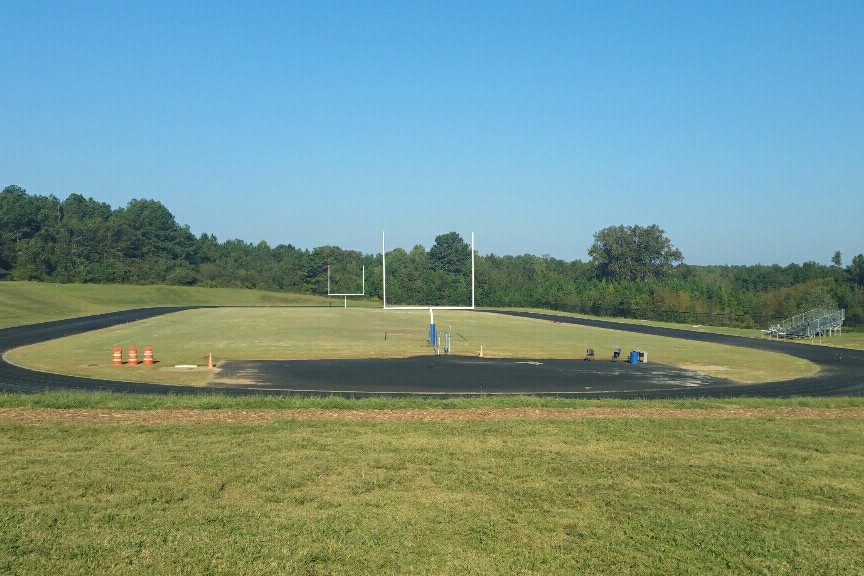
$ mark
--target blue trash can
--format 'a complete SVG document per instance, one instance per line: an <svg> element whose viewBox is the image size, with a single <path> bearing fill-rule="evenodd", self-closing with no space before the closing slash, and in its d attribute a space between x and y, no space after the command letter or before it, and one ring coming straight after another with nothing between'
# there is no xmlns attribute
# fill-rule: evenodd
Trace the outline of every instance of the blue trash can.
<svg viewBox="0 0 864 576"><path fill-rule="evenodd" d="M639 355L638 351L631 351L629 359L629 363L632 364L638 364L639 360Z"/></svg>

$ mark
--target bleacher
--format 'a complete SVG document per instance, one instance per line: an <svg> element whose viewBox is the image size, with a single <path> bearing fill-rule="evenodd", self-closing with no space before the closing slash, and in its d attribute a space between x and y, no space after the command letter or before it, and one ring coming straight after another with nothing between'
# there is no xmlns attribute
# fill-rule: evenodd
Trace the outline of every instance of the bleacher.
<svg viewBox="0 0 864 576"><path fill-rule="evenodd" d="M762 330L764 336L781 338L808 338L839 335L845 318L845 309L817 308L783 321L776 325L771 326L768 330Z"/></svg>

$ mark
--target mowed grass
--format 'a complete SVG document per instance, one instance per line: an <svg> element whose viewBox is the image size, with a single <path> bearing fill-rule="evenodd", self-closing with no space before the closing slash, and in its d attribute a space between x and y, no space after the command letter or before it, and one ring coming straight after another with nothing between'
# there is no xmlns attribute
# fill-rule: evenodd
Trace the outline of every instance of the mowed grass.
<svg viewBox="0 0 864 576"><path fill-rule="evenodd" d="M105 391L99 392L64 390L52 390L36 393L0 392L0 408L55 409L88 412L101 409L122 411L179 410L229 411L252 412L264 410L383 410L392 411L423 409L467 410L476 409L540 409L544 408L565 409L596 408L609 409L728 410L772 410L795 409L834 410L864 408L864 397L823 397L801 396L786 398L772 398L756 397L725 399L702 397L657 400L651 399L579 399L522 395L434 398L412 397L375 397L353 398L332 395L310 396L286 395L227 395L216 390L204 391L194 394L129 394Z"/></svg>
<svg viewBox="0 0 864 576"><path fill-rule="evenodd" d="M725 408L730 400L598 401L531 398L423 400L267 397L233 398L216 394L157 396L70 392L0 395L0 407L55 407L86 414L89 408L146 411L154 407L228 410L287 409L282 420L254 423L121 425L115 424L0 424L0 574L722 574L860 574L864 518L864 424L842 410L862 405L855 398L740 399L733 405L759 408L805 406L823 414L821 418L788 418L767 413L748 417L655 417L632 411L647 406ZM351 333L351 341L427 352L428 312L406 313L405 325L395 326L399 316L384 316L388 337L360 311L326 318L280 315L288 309L259 309L263 322L189 312L120 327L58 362L64 366L91 363L75 356L102 345L93 362L109 363L113 345L154 346L159 364L148 372L159 373L169 362L203 358L202 344L256 338L285 353L346 349L351 343L334 344L334 334ZM484 314L452 316L436 312L439 328L453 323L455 353L475 354L483 342L487 354L525 356L536 339L580 355L591 345L602 359L616 346L646 349L652 362L661 353L657 343L637 343L629 333L591 330L582 337L565 325L533 321L507 327L482 325ZM618 417L559 420L405 420L293 419L291 408L397 410L429 406L488 409L495 406L619 407ZM59 341L52 354L66 354L75 338ZM183 340L195 343L173 357L164 355ZM699 350L688 353L706 363L721 363ZM145 374L149 369L99 367L106 370Z"/></svg>
<svg viewBox="0 0 864 576"><path fill-rule="evenodd" d="M38 370L120 380L195 385L204 385L214 374L206 368L209 353L217 364L227 360L344 358L390 358L434 353L428 344L429 310L410 311L357 308L245 307L185 311L14 350L6 355L10 361ZM436 310L435 319L439 332L451 332L451 354L479 355L482 346L484 357L544 359L555 358L584 358L587 348L594 349L598 361L609 361L615 348L623 348L622 361L631 349L647 351L649 361L673 365L747 383L789 379L814 373L817 369L812 363L780 354L652 336L474 311ZM154 348L155 366L111 366L113 348L121 347L126 358L129 348L136 346L140 362L145 346ZM205 366L198 369L175 368L179 365Z"/></svg>
<svg viewBox="0 0 864 576"><path fill-rule="evenodd" d="M32 282L0 282L0 328L24 325L53 320L71 318L122 310L158 306L210 305L260 306L283 305L314 305L325 306L338 304L335 299L317 296L237 289L146 285L51 284ZM368 302L353 300L352 305L372 305Z"/></svg>
<svg viewBox="0 0 864 576"><path fill-rule="evenodd" d="M864 431L861 420L837 418L799 420L767 417L712 419L632 417L541 421L304 421L288 419L268 423L179 425L0 425L0 574L438 574L860 574L864 526Z"/></svg>

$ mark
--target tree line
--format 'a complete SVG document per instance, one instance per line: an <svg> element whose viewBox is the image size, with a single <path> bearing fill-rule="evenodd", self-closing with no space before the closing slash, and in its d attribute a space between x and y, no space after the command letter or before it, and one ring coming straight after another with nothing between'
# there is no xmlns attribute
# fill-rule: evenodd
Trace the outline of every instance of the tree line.
<svg viewBox="0 0 864 576"><path fill-rule="evenodd" d="M237 239L219 241L212 233L196 236L157 200L136 199L119 209L75 193L62 201L54 196L31 195L18 186L8 186L0 192L0 267L11 272L11 279L66 283L160 284L214 287L234 287L313 294L333 293L360 292L364 267L366 297L382 300L382 256L324 245L310 250L282 244L274 247L263 241L256 244ZM540 308L600 315L758 328L819 306L845 307L848 326L864 326L864 255L858 254L844 268L840 252L835 253L830 266L811 262L798 265L701 266L685 264L683 254L673 246L660 226L611 226L595 233L587 261L567 261L536 255L475 256L477 306ZM421 245L387 251L387 304L468 305L471 300L470 246L455 231L439 235L428 250Z"/></svg>

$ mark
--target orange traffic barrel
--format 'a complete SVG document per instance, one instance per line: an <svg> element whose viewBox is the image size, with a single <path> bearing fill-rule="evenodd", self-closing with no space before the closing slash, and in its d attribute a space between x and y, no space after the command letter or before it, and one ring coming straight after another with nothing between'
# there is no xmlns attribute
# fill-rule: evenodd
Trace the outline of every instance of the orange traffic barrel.
<svg viewBox="0 0 864 576"><path fill-rule="evenodd" d="M122 348L113 348L113 360L112 364L115 366L119 366L122 365Z"/></svg>
<svg viewBox="0 0 864 576"><path fill-rule="evenodd" d="M153 359L153 347L144 347L143 364L146 365L153 365L154 360Z"/></svg>
<svg viewBox="0 0 864 576"><path fill-rule="evenodd" d="M134 348L134 347L129 349L128 360L128 365L134 366L138 364L137 357L137 348Z"/></svg>

